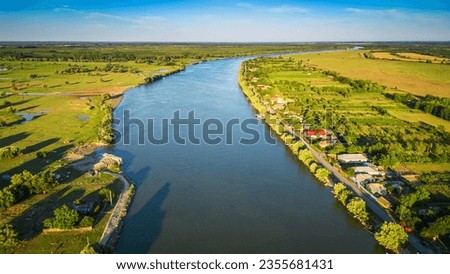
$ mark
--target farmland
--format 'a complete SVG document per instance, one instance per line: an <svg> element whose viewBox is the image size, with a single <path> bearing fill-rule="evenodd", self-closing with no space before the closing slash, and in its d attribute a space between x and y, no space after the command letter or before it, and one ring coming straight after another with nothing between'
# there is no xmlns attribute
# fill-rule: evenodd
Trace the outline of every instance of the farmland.
<svg viewBox="0 0 450 274"><path fill-rule="evenodd" d="M293 58L296 60L309 60L308 63L319 66L320 68L339 72L344 76L356 79L364 79L373 81L386 86L391 89L405 91L416 95L423 96L429 94L442 97L450 97L450 70L450 66L445 64L432 64L416 62L406 62L368 58L363 55L368 51L344 51L342 52L319 53L300 55Z"/></svg>

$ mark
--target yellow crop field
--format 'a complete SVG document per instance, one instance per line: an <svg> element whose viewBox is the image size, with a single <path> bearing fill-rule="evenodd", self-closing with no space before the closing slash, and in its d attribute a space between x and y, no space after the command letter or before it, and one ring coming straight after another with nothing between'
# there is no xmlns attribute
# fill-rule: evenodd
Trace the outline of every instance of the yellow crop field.
<svg viewBox="0 0 450 274"><path fill-rule="evenodd" d="M298 60L302 60L316 65L321 68L339 72L343 75L355 79L361 79L370 80L386 86L393 90L397 89L417 95L423 96L429 94L444 97L450 97L450 66L443 64L434 64L415 62L404 62L364 58L364 51L342 51L338 52L316 53L296 55L291 57Z"/></svg>

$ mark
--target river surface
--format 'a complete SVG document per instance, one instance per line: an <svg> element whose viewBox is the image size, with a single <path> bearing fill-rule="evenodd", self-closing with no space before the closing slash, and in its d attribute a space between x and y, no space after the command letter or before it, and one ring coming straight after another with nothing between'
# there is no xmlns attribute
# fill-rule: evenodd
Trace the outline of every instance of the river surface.
<svg viewBox="0 0 450 274"><path fill-rule="evenodd" d="M202 119L215 118L225 123L231 119L255 119L255 114L237 84L237 73L242 59L226 59L189 66L186 70L150 84L129 90L113 114L122 123L114 128L121 134L122 140L108 151L124 158L123 172L136 182L137 191L133 202L125 219L121 237L116 248L116 253L372 253L381 251L372 236L359 225L333 197L330 190L315 180L308 171L284 145L280 140L275 144L269 144L263 140L251 145L238 144L239 139L252 137L235 126L232 135L234 142L231 146L223 141L216 145L187 143L186 145L178 144L171 137L168 144L162 145L149 144L139 145L138 126L131 126L127 134L122 127L125 109L130 112L130 118L138 118L146 123L149 118L153 118L157 138L161 132L161 119L171 119L177 110L183 119L194 109L196 118ZM250 126L263 137L269 134L268 126L261 124ZM181 136L187 136L187 126L181 126ZM196 126L195 136L200 136L201 127ZM125 136L131 140L131 144L124 144ZM144 138L148 135L146 127Z"/></svg>

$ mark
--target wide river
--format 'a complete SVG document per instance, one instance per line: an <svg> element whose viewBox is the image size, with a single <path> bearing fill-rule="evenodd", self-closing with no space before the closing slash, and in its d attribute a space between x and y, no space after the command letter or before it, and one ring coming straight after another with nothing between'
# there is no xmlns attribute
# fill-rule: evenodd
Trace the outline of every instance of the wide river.
<svg viewBox="0 0 450 274"><path fill-rule="evenodd" d="M191 110L202 122L212 117L224 123L238 117L242 123L245 119L255 119L255 113L238 86L237 77L239 66L244 59L226 59L189 66L186 70L150 84L128 90L114 114L121 124L116 126L123 139L109 150L124 159L124 173L136 182L137 190L134 200L125 219L121 237L116 248L116 253L372 253L381 251L372 236L359 225L333 197L329 189L320 184L285 146L279 139L275 145L265 142L263 138L270 131L264 123L248 126L260 134L262 140L252 145L239 144L239 139L253 136L240 130L239 125L231 127L233 144L226 144L225 140L217 144L178 144L173 138L173 126L169 123L169 143L161 145L151 143L137 144L140 137L146 138L153 133L146 127L143 134L138 132L137 121L124 133L124 112L129 111L129 119L139 119L146 124L150 118L154 119L155 137L161 137L162 118L172 119L178 110L181 118L186 118ZM187 136L188 126L180 126L180 136ZM195 135L200 136L202 131L200 126L195 126ZM128 137L132 144L123 144Z"/></svg>

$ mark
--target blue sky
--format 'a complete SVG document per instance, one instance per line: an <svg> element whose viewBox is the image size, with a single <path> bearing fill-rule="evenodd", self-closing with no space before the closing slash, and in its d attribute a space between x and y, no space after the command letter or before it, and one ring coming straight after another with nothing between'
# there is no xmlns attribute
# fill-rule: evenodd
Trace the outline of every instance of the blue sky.
<svg viewBox="0 0 450 274"><path fill-rule="evenodd" d="M30 1L16 0L0 5L0 41L124 41L201 42L293 42L316 41L405 41L409 40L436 41L450 41L450 1L439 1L435 0L421 1L412 0L374 1L256 1L236 0L220 1L216 0L206 1L187 0L183 1L152 1L124 0L92 1L74 0L58 1L52 0Z"/></svg>

